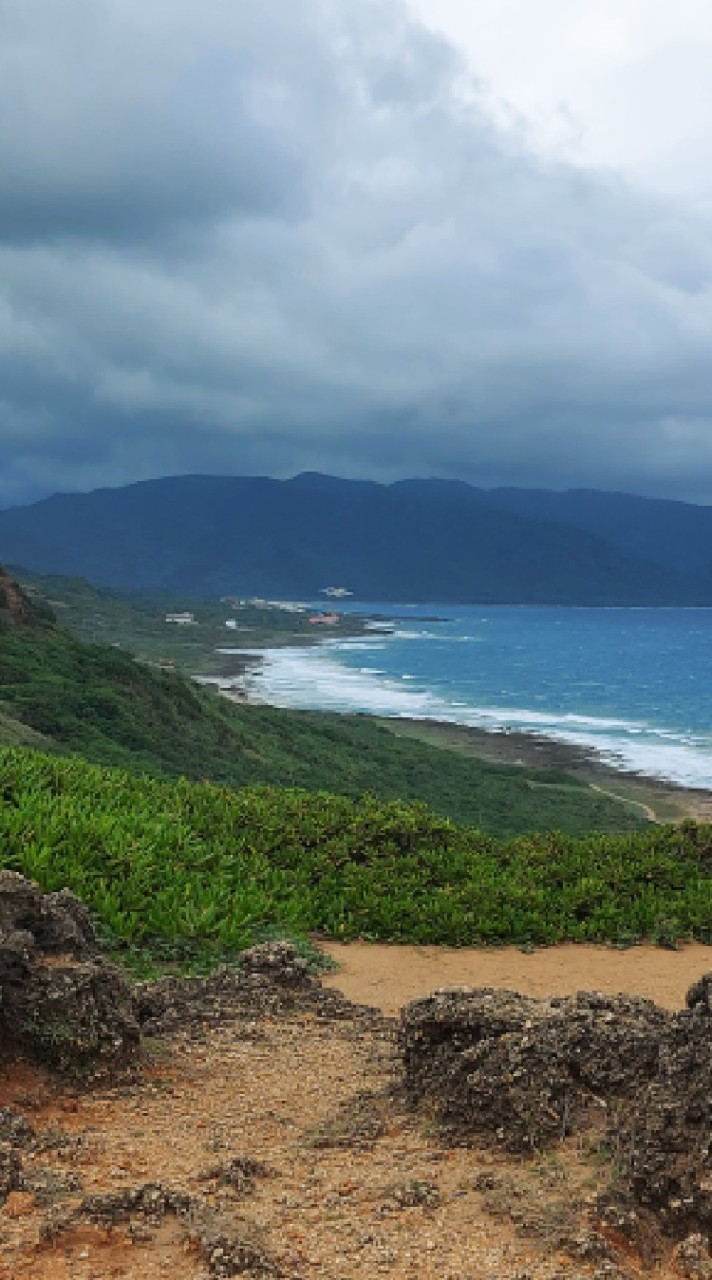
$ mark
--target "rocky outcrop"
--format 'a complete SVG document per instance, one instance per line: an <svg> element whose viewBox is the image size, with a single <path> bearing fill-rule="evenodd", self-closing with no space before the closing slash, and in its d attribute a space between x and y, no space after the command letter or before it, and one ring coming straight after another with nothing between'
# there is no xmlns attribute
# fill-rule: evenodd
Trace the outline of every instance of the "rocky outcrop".
<svg viewBox="0 0 712 1280"><path fill-rule="evenodd" d="M670 1017L648 1000L583 993L575 997L539 1001L510 992L484 988L466 992L439 992L409 1005L402 1013L402 1051L407 1091L413 1102L432 1101L452 1133L462 1136L479 1132L507 1150L524 1151L541 1148L575 1130L606 1101L623 1098L638 1090L657 1073L660 1040Z"/></svg>
<svg viewBox="0 0 712 1280"><path fill-rule="evenodd" d="M121 971L101 958L88 910L68 891L44 895L38 887L14 872L4 871L0 873L0 1051L6 1057L23 1056L71 1074L90 1075L122 1066L131 1060L140 1043L133 996Z"/></svg>
<svg viewBox="0 0 712 1280"><path fill-rule="evenodd" d="M3 870L0 874L0 936L7 937L13 935L17 943L24 942L35 948L38 955L57 956L63 954L75 960L96 959L99 951L89 911L75 896L65 889L55 893L44 894L34 883L13 872Z"/></svg>
<svg viewBox="0 0 712 1280"><path fill-rule="evenodd" d="M476 1135L508 1151L525 1152L545 1147L588 1125L598 1124L614 1153L617 1170L614 1190L600 1206L611 1225L635 1234L646 1215L678 1240L698 1235L707 1245L712 1238L712 973L690 988L685 1011L673 1015L640 998L581 993L574 997L537 1001L510 992L493 990L443 991L407 1006L401 1017L401 1046L405 1088L412 1103L433 1106L455 1142Z"/></svg>
<svg viewBox="0 0 712 1280"><path fill-rule="evenodd" d="M374 1009L354 1005L336 991L324 989L294 945L284 940L255 945L241 954L238 968L223 968L206 977L169 976L139 985L135 992L138 1016L142 1031L150 1035L164 1035L176 1032L201 1034L207 1026L218 1025L232 1019L256 1022L267 1016L278 1016L301 1010L311 1012L318 1019L330 1020L381 1021Z"/></svg>
<svg viewBox="0 0 712 1280"><path fill-rule="evenodd" d="M20 628L45 629L54 625L54 616L45 602L36 598L32 600L29 595L7 571L4 566L0 564L0 632Z"/></svg>
<svg viewBox="0 0 712 1280"><path fill-rule="evenodd" d="M55 1239L80 1224L95 1223L109 1229L123 1223L131 1239L144 1241L154 1233L168 1215L177 1218L183 1225L187 1243L190 1239L197 1244L199 1253L207 1266L209 1276L221 1280L240 1275L248 1276L253 1280L287 1280L287 1274L265 1249L258 1233L243 1224L232 1224L228 1227L204 1201L157 1183L149 1183L136 1188L121 1190L113 1193L87 1196L74 1210L58 1215L52 1225L52 1233Z"/></svg>
<svg viewBox="0 0 712 1280"><path fill-rule="evenodd" d="M657 1073L641 1090L634 1107L620 1115L616 1139L625 1184L637 1203L652 1211L664 1228L675 1235L702 1232L708 1241L712 1238L712 973L689 989L686 1011L670 1018L667 1034L661 1040Z"/></svg>
<svg viewBox="0 0 712 1280"><path fill-rule="evenodd" d="M242 954L239 968L225 968L207 977L168 977L130 987L123 972L102 957L88 909L67 890L44 895L36 885L15 872L0 871L0 1053L6 1057L21 1056L74 1075L92 1076L129 1065L139 1048L141 1034L202 1033L205 1027L236 1019L244 1022L304 1009L323 1019L374 1018L373 1010L359 1010L336 992L324 991L295 946L282 940L255 946Z"/></svg>

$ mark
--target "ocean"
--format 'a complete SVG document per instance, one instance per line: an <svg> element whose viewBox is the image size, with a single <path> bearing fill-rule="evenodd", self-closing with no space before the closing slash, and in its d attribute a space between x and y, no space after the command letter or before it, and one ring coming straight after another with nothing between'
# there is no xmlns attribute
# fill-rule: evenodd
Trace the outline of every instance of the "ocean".
<svg viewBox="0 0 712 1280"><path fill-rule="evenodd" d="M393 635L370 632L359 638L325 640L317 646L270 650L248 676L249 691L265 701L282 706L378 714L382 716L428 718L495 730L512 728L595 749L610 764L687 785L712 789L712 609L621 609L513 607L408 607L359 603L352 611L377 613L394 620Z"/></svg>

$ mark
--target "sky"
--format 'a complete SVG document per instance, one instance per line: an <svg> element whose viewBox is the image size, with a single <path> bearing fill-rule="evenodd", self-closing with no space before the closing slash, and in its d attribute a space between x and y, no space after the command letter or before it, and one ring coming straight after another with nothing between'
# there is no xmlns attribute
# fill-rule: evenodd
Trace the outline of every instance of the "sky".
<svg viewBox="0 0 712 1280"><path fill-rule="evenodd" d="M408 476L458 477L483 486L598 487L712 503L712 7L701 0L298 0L64 0L0 0L0 507L28 502L57 490L82 490L177 473L292 475L304 469L388 481Z"/></svg>

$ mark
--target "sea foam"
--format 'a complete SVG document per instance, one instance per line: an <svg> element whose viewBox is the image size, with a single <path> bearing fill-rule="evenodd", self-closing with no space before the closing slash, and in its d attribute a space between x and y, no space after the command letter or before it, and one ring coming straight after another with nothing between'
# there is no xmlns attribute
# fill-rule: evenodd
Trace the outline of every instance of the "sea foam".
<svg viewBox="0 0 712 1280"><path fill-rule="evenodd" d="M411 625L389 636L370 636L342 641L331 639L312 647L285 647L264 652L262 663L245 673L245 688L261 700L283 707L366 713L385 717L435 720L503 732L509 730L528 732L590 749L612 765L695 787L712 787L712 733L660 723L655 715L593 714L583 708L517 705L517 690L501 690L505 698L474 696L469 690L463 696L463 680L438 668L438 654L443 664L454 643L462 654L481 640L476 634L452 635L428 629L417 631ZM412 660L412 641L420 640L424 657L419 668L404 670L399 664L399 644L406 640L406 651ZM534 683L529 692L532 703L550 696ZM594 680L580 678L581 694L600 685ZM554 625L563 626L566 619L550 619ZM526 644L518 643L510 649L527 650ZM378 652L378 667L368 660ZM446 690L451 683L454 687L450 698Z"/></svg>

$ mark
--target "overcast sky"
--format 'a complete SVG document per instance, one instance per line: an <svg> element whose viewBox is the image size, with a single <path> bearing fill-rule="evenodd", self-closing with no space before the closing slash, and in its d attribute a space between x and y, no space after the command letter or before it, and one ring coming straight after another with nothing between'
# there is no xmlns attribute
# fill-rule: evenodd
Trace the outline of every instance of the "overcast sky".
<svg viewBox="0 0 712 1280"><path fill-rule="evenodd" d="M490 106L504 122L515 114L525 121L533 145L582 164L620 169L631 180L666 195L680 198L702 211L712 209L712 7L706 0L535 0L411 0L412 8L427 24L457 43L474 72L486 81Z"/></svg>
<svg viewBox="0 0 712 1280"><path fill-rule="evenodd" d="M482 485L594 486L712 501L712 5L693 0L411 0L160 0L0 0L0 506L29 500L57 489L81 489L180 472L292 474L307 469L387 480L412 475L458 476Z"/></svg>

